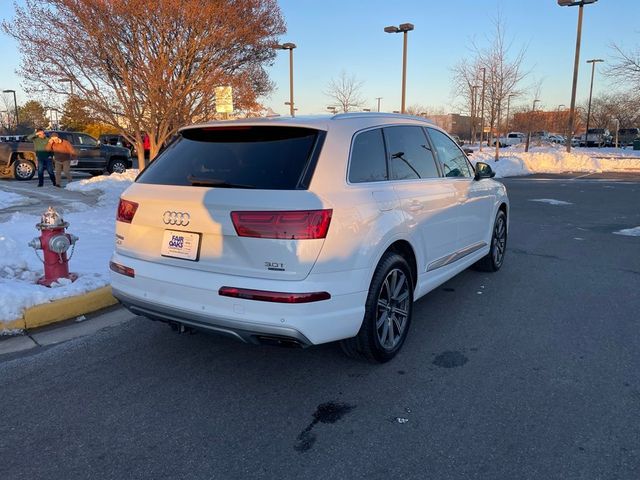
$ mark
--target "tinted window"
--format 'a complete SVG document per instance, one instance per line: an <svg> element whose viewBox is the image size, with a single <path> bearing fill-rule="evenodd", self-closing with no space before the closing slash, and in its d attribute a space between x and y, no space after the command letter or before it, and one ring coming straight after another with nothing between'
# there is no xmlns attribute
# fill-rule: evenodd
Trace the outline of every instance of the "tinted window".
<svg viewBox="0 0 640 480"><path fill-rule="evenodd" d="M450 177L472 177L473 173L466 156L451 139L441 132L434 129L429 128L429 134L440 161L442 165L445 176Z"/></svg>
<svg viewBox="0 0 640 480"><path fill-rule="evenodd" d="M88 135L84 134L78 134L77 136L79 145L91 146L95 146L97 145L97 141L95 139Z"/></svg>
<svg viewBox="0 0 640 480"><path fill-rule="evenodd" d="M140 176L137 181L143 183L173 185L189 185L209 187L248 188L281 190L299 188L303 176L308 177L307 168L311 169L310 159L319 131L305 128L239 126L237 127L215 127L186 130L157 157Z"/></svg>
<svg viewBox="0 0 640 480"><path fill-rule="evenodd" d="M384 142L381 129L375 129L358 134L354 140L351 155L349 174L349 181L353 183L382 181L388 179Z"/></svg>
<svg viewBox="0 0 640 480"><path fill-rule="evenodd" d="M399 180L406 179L431 178L439 177L439 173L437 169L434 157L427 139L422 127L414 126L385 127L384 132L387 143L387 150L390 156L391 178Z"/></svg>
<svg viewBox="0 0 640 480"><path fill-rule="evenodd" d="M69 142L73 144L74 143L76 143L73 140L73 135L69 133L65 132L58 132L58 137Z"/></svg>

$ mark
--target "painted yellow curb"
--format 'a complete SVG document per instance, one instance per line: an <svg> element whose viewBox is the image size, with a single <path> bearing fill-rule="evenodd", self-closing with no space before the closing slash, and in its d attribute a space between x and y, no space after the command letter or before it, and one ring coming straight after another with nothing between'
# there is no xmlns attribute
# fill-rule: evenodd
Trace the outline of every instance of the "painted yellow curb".
<svg viewBox="0 0 640 480"><path fill-rule="evenodd" d="M13 331L19 330L21 331L25 329L25 322L23 317L19 319L8 322L4 322L0 323L0 334L6 331L8 332Z"/></svg>
<svg viewBox="0 0 640 480"><path fill-rule="evenodd" d="M25 310L23 318L24 326L22 327L28 330L34 328L70 319L85 314L116 304L117 300L112 296L110 285L81 295L57 300L52 302L31 307Z"/></svg>

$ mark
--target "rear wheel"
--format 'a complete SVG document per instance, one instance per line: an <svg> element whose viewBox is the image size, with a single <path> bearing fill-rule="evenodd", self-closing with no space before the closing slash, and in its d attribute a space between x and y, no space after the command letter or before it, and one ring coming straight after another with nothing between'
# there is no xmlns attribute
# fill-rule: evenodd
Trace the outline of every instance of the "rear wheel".
<svg viewBox="0 0 640 480"><path fill-rule="evenodd" d="M496 216L492 236L490 249L489 253L475 264L474 267L479 270L489 272L494 272L499 270L503 263L506 251L507 235L507 221L506 214L501 210L499 210Z"/></svg>
<svg viewBox="0 0 640 480"><path fill-rule="evenodd" d="M31 161L23 158L18 158L14 164L14 175L16 179L22 181L26 181L32 179L35 174L36 170L35 164Z"/></svg>
<svg viewBox="0 0 640 480"><path fill-rule="evenodd" d="M374 274L366 301L364 318L360 330L356 336L342 341L340 345L346 354L353 357L364 357L370 361L383 363L392 359L401 348L407 336L411 320L413 303L413 283L409 266L403 257L393 252L387 252L382 258Z"/></svg>

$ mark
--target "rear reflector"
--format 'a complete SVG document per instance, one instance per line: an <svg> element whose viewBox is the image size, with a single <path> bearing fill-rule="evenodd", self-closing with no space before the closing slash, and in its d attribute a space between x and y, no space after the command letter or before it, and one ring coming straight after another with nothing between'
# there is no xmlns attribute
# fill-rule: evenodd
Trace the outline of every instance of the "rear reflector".
<svg viewBox="0 0 640 480"><path fill-rule="evenodd" d="M310 303L330 299L331 295L327 292L299 293L291 293L264 291L259 290L243 289L225 286L220 288L219 295L224 296L243 299L279 303Z"/></svg>
<svg viewBox="0 0 640 480"><path fill-rule="evenodd" d="M134 269L130 268L131 267L126 267L117 263L110 261L109 265L111 270L117 273L133 278L135 277L135 274Z"/></svg>
<svg viewBox="0 0 640 480"><path fill-rule="evenodd" d="M120 198L117 213L117 221L119 221L127 223L131 223L138 207L138 203L126 200Z"/></svg>
<svg viewBox="0 0 640 480"><path fill-rule="evenodd" d="M299 240L308 239L321 239L325 238L331 221L332 209L318 210L282 211L235 211L230 213L237 234L241 237Z"/></svg>

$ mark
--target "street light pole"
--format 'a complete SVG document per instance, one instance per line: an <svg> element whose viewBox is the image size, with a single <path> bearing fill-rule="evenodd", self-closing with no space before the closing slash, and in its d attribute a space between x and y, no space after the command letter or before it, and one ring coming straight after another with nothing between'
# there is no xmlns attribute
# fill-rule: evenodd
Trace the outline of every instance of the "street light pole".
<svg viewBox="0 0 640 480"><path fill-rule="evenodd" d="M290 98L289 102L285 102L285 104L288 104L290 108L290 113L291 117L295 117L294 94L293 66L293 51L296 47L295 43L290 43L278 44L274 47L283 50L289 50L289 69L290 91Z"/></svg>
<svg viewBox="0 0 640 480"><path fill-rule="evenodd" d="M510 102L510 98L517 96L516 94L509 94L507 98L507 105L506 124L506 132L508 135L509 131L509 120Z"/></svg>
<svg viewBox="0 0 640 480"><path fill-rule="evenodd" d="M384 97L376 97L377 103L377 111L380 112L381 100Z"/></svg>
<svg viewBox="0 0 640 480"><path fill-rule="evenodd" d="M18 111L16 95L16 91L11 89L6 89L8 90L3 90L3 93L13 93L14 102L15 116L15 121L16 135L18 130L19 120Z"/></svg>
<svg viewBox="0 0 640 480"><path fill-rule="evenodd" d="M402 83L401 110L402 114L406 113L405 104L406 106L406 76L407 58L407 54L408 32L414 30L414 25L410 23L399 24L399 27L391 26L385 27L384 30L387 33L403 33L403 60Z"/></svg>
<svg viewBox="0 0 640 480"><path fill-rule="evenodd" d="M588 148L588 135L590 120L590 116L592 96L595 68L596 63L603 62L605 61L601 59L593 59L585 61L592 64L592 72L591 76L590 89L588 105L585 138L585 144Z"/></svg>
<svg viewBox="0 0 640 480"><path fill-rule="evenodd" d="M581 36L583 13L583 8L585 4L591 4L596 2L598 0L583 0L579 1L567 0L557 0L558 6L579 6L578 22L577 31L573 78L571 100L566 147L568 153L571 153L571 140L573 136L575 109L575 104L577 84L579 63Z"/></svg>
<svg viewBox="0 0 640 480"><path fill-rule="evenodd" d="M539 99L535 99L533 102L532 108L528 124L528 133L525 148L525 152L528 152L529 150L531 135L531 131L533 118L535 110L535 104L541 101Z"/></svg>
<svg viewBox="0 0 640 480"><path fill-rule="evenodd" d="M481 106L481 123L480 140L479 151L482 152L483 146L484 124L484 114L485 108L484 103L485 103L486 69L484 66L482 69L483 74L482 81Z"/></svg>

